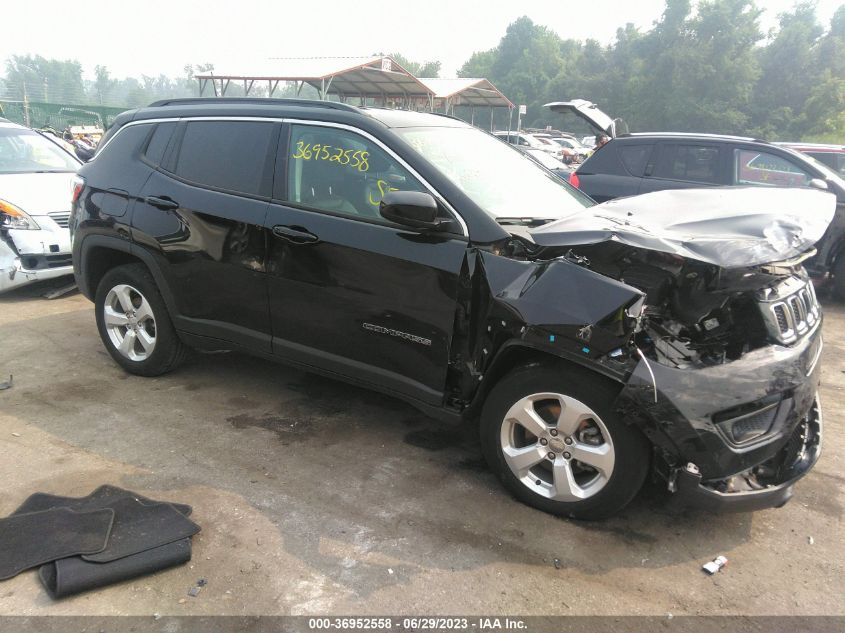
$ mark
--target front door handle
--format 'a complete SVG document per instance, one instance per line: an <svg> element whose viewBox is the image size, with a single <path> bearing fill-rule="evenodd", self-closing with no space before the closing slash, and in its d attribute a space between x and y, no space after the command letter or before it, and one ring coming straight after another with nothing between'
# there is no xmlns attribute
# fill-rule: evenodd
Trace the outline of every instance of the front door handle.
<svg viewBox="0 0 845 633"><path fill-rule="evenodd" d="M180 205L176 202L166 197L148 196L144 200L147 204L163 210L173 210L178 209Z"/></svg>
<svg viewBox="0 0 845 633"><path fill-rule="evenodd" d="M313 243L318 241L318 237L302 227L297 226L275 225L272 230L274 235L294 243L301 244Z"/></svg>

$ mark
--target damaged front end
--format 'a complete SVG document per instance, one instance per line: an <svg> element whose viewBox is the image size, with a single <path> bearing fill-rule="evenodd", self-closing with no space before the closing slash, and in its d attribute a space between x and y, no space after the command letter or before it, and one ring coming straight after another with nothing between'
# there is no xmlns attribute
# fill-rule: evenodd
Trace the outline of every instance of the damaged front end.
<svg viewBox="0 0 845 633"><path fill-rule="evenodd" d="M767 191L692 191L657 193L598 206L583 217L560 220L534 229L513 227L513 239L495 252L478 252L476 264L478 281L467 287L466 308L486 316L479 332L467 333L465 346L456 360L463 363L464 395L485 372L496 371L492 357L507 354L509 347L529 347L591 367L623 384L615 406L628 421L638 426L654 445L655 470L673 491L693 505L712 510L749 510L782 505L791 497L793 484L815 464L821 449L821 413L817 395L820 371L822 314L812 285L801 265L832 217L833 205L815 192L790 191L773 195ZM783 208L784 196L801 211L803 221L768 209Z"/></svg>
<svg viewBox="0 0 845 633"><path fill-rule="evenodd" d="M8 230L0 229L0 293L39 281L73 274L68 233L66 226L68 214L56 214L56 217L39 218L41 225L40 230Z"/></svg>

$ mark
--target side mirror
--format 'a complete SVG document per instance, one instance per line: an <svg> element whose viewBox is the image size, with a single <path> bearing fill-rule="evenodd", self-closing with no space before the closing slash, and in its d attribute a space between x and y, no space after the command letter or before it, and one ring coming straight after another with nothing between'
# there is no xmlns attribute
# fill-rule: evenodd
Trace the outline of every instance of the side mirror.
<svg viewBox="0 0 845 633"><path fill-rule="evenodd" d="M427 193L408 191L388 191L380 203L379 209L381 216L392 222L417 229L437 231L444 230L452 221L438 217L438 205L433 196Z"/></svg>
<svg viewBox="0 0 845 633"><path fill-rule="evenodd" d="M808 186L814 188L825 191L830 190L826 181L820 178L814 178L809 181Z"/></svg>

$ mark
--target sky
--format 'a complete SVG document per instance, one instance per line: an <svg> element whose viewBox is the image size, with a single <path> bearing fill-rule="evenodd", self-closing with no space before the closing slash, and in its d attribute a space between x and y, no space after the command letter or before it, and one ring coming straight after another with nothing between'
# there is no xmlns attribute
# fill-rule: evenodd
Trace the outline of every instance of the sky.
<svg viewBox="0 0 845 633"><path fill-rule="evenodd" d="M211 62L220 73L248 71L251 64L263 67L272 57L354 56L398 52L415 61L438 60L443 63L442 77L453 76L473 52L496 47L508 25L523 14L557 32L563 38L596 39L604 43L612 43L617 28L629 22L646 31L662 14L665 0L521 0L517 1L407 0L244 0L234 1L159 0L104 2L100 0L39 0L38 15L58 18L33 21L32 6L24 2L6 3L2 10L4 28L0 43L0 63L13 54L39 54L47 58L74 59L82 63L86 78L93 78L94 65L106 65L114 77L153 75L181 76L186 64ZM777 14L792 7L795 0L758 0L757 5L766 9L761 22L764 32L777 24ZM842 0L819 0L817 14L825 27Z"/></svg>

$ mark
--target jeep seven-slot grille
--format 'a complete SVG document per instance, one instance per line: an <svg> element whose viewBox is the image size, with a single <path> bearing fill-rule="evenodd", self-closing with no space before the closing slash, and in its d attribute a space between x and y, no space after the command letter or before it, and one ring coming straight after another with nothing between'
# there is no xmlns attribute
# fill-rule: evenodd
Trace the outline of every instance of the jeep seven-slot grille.
<svg viewBox="0 0 845 633"><path fill-rule="evenodd" d="M801 285L799 289L784 297L780 297L763 303L762 307L769 333L782 343L792 343L811 329L818 322L820 315L819 305L811 281Z"/></svg>

